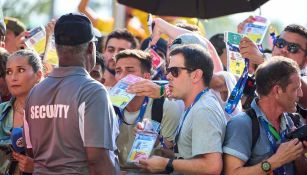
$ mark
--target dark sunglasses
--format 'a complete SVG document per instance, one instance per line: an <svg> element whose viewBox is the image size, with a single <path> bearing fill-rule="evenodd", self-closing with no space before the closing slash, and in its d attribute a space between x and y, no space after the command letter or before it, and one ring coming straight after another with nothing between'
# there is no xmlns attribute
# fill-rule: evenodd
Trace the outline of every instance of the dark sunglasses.
<svg viewBox="0 0 307 175"><path fill-rule="evenodd" d="M182 67L168 67L170 68L166 68L166 74L167 76L170 72L172 76L176 78L179 76L180 70L186 70L190 72L195 71L193 69Z"/></svg>
<svg viewBox="0 0 307 175"><path fill-rule="evenodd" d="M296 54L298 51L300 49L305 52L306 55L307 51L302 48L299 44L295 43L288 42L285 40L281 38L276 38L273 43L274 45L275 46L281 49L285 47L286 46L287 46L287 50L291 53Z"/></svg>

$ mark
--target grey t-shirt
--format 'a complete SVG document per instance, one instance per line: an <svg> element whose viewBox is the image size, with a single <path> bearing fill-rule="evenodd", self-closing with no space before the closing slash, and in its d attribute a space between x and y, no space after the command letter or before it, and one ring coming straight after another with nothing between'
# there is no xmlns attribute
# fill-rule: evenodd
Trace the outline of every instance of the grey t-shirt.
<svg viewBox="0 0 307 175"><path fill-rule="evenodd" d="M257 164L262 161L267 159L273 155L273 151L271 150L270 143L266 134L264 127L259 122L260 130L259 137L254 147L253 151L251 150L252 144L252 121L247 114L243 112L232 118L229 122L228 121L225 139L223 145L223 152L238 158L243 161L246 162L246 166L252 166ZM251 105L251 106L255 111L258 118L263 117L264 120L268 121L256 103L256 100L254 100ZM281 132L286 129L286 124L287 122L292 129L293 124L292 120L288 117L284 116L281 121ZM293 162L285 165L286 175L295 175L294 169Z"/></svg>
<svg viewBox="0 0 307 175"><path fill-rule="evenodd" d="M183 123L182 128L178 141L178 153L177 157L181 157L185 159L189 159L201 154L214 153L218 152L222 154L222 145L224 138L226 129L226 125L227 121L223 111L221 107L214 94L213 95L210 89L208 92L203 95L195 104L191 109Z"/></svg>
<svg viewBox="0 0 307 175"><path fill-rule="evenodd" d="M90 77L86 70L80 67L61 67L55 69L44 81L34 87L30 93L26 102L25 112L26 116L26 121L29 127L29 135L30 139L25 139L30 141L32 145L35 164L34 174L46 174L50 175L57 174L88 174L88 164L86 154L85 147L89 147L104 148L110 150L111 155L116 148L115 142L115 138L118 133L118 125L114 111L106 90L102 85Z"/></svg>

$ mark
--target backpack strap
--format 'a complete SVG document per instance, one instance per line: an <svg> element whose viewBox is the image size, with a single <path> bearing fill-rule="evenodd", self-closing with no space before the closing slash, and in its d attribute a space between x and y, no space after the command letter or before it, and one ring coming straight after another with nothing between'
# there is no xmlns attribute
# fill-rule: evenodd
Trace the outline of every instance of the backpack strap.
<svg viewBox="0 0 307 175"><path fill-rule="evenodd" d="M157 122L161 123L163 115L163 106L165 99L165 97L161 97L163 98L155 99L153 101L152 107L151 111L152 119L153 120Z"/></svg>
<svg viewBox="0 0 307 175"><path fill-rule="evenodd" d="M250 108L244 112L251 118L252 122L252 145L251 150L253 150L256 143L259 137L260 133L260 127L259 123L255 110L252 108Z"/></svg>

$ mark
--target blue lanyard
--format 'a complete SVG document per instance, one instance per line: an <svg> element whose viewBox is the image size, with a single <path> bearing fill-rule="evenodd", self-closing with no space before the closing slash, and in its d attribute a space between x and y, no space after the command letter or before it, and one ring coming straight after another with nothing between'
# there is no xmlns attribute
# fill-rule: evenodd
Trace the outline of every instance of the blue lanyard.
<svg viewBox="0 0 307 175"><path fill-rule="evenodd" d="M142 121L145 113L146 109L149 99L148 97L145 97L141 107L140 111L136 120L133 124L129 124L129 123L125 121L124 116L124 109L120 109L119 122L119 126L123 123L127 125L133 125L137 124L137 123Z"/></svg>
<svg viewBox="0 0 307 175"><path fill-rule="evenodd" d="M245 67L241 76L235 86L231 93L230 97L229 97L225 106L225 111L229 114L231 114L234 110L238 104L243 94L243 92L246 82L248 78L248 74L249 60L247 59L245 59Z"/></svg>
<svg viewBox="0 0 307 175"><path fill-rule="evenodd" d="M268 139L270 143L270 146L274 154L275 152L276 154L276 152L278 148L276 141L276 140L273 135L270 131L269 126L270 128L270 124L261 117L259 117L259 122L260 120L262 127L263 125ZM273 174L276 175L285 175L286 173L285 168L282 166L278 168L273 171ZM284 130L281 135L281 139L279 141L280 143L285 140L285 137L286 133Z"/></svg>
<svg viewBox="0 0 307 175"><path fill-rule="evenodd" d="M183 117L180 122L180 123L177 128L176 131L175 141L174 144L177 145L177 144L181 130L184 122L189 112L196 102L200 99L202 95L206 93L209 89L210 88L207 88L205 89L198 94L194 100L194 102L186 109Z"/></svg>

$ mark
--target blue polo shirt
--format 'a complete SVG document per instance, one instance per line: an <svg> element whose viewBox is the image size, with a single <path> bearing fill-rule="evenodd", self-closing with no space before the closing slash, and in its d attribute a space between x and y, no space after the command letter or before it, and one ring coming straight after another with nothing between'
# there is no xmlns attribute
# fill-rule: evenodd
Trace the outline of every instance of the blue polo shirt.
<svg viewBox="0 0 307 175"><path fill-rule="evenodd" d="M265 128L261 124L259 121L260 131L259 136L253 151L251 150L252 144L252 121L250 117L244 112L243 112L230 119L227 125L226 134L225 139L223 145L223 152L238 158L246 163L245 167L246 166L252 166L257 164L264 160L268 159L270 157L274 154L271 148L269 140L266 134ZM256 103L257 99L252 102L251 106L255 111L258 119L261 117L266 121L270 123L264 114ZM291 129L293 125L291 118L287 116L283 116L281 119L281 128L280 133L286 130L286 123L288 122ZM286 175L295 175L295 170L293 161L285 165Z"/></svg>

